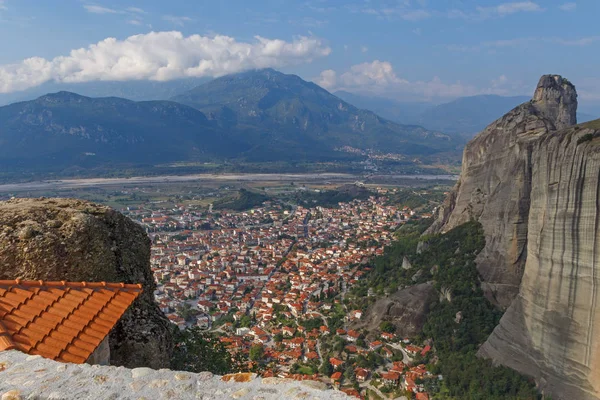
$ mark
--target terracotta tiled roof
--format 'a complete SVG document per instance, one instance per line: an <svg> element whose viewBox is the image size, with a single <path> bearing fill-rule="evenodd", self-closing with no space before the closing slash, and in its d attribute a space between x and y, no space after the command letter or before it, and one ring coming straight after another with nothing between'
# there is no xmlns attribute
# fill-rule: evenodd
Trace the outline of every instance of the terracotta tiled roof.
<svg viewBox="0 0 600 400"><path fill-rule="evenodd" d="M18 280L0 281L0 351L14 349L33 355L38 355L55 360L64 362L81 363L85 362L107 335L126 310L142 291L141 285L112 283L22 281Z"/></svg>

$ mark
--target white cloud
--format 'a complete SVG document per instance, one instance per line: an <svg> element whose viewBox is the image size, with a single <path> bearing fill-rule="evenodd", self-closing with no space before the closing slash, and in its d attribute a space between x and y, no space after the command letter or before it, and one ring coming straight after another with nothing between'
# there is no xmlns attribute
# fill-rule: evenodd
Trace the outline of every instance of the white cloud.
<svg viewBox="0 0 600 400"><path fill-rule="evenodd" d="M339 75L334 70L327 70L322 72L316 82L321 86L328 89L342 88L346 89L353 88L383 87L392 84L404 83L396 75L390 62L375 60L370 63L363 63L352 66L349 71Z"/></svg>
<svg viewBox="0 0 600 400"><path fill-rule="evenodd" d="M576 39L553 39L555 43L556 43L568 46L579 46L581 47L589 45L600 41L600 36L590 36L588 37L584 37Z"/></svg>
<svg viewBox="0 0 600 400"><path fill-rule="evenodd" d="M508 3L501 4L493 8L495 12L501 15L507 15L519 12L528 12L541 11L542 9L538 4L531 1L524 1L520 2L516 2Z"/></svg>
<svg viewBox="0 0 600 400"><path fill-rule="evenodd" d="M564 11L573 11L577 8L577 4L573 2L567 2L569 3L565 3L559 6L560 9Z"/></svg>
<svg viewBox="0 0 600 400"><path fill-rule="evenodd" d="M135 19L131 19L126 21L128 24L138 26L142 25L143 22L141 20Z"/></svg>
<svg viewBox="0 0 600 400"><path fill-rule="evenodd" d="M375 7L377 3L373 4L368 1L365 1L366 5L362 6L354 4L350 4L346 6L346 9L354 13L361 13L387 19L401 19L409 21L417 21L426 19L432 16L431 12L424 8L423 8L427 3L420 1L416 3L422 8L413 8L410 1L399 1L392 4L386 4Z"/></svg>
<svg viewBox="0 0 600 400"><path fill-rule="evenodd" d="M410 21L417 21L425 19L430 17L432 15L428 11L421 9L418 10L414 10L402 12L399 15L402 19Z"/></svg>
<svg viewBox="0 0 600 400"><path fill-rule="evenodd" d="M496 6L484 7L480 6L476 7L475 11L466 11L458 9L452 9L447 12L447 16L450 18L461 18L463 19L479 21L494 17L502 17L521 12L539 12L545 10L539 5L532 1L522 1L518 2L512 2L502 3Z"/></svg>
<svg viewBox="0 0 600 400"><path fill-rule="evenodd" d="M114 9L96 5L85 5L83 6L88 12L98 14L115 14L120 13L120 12Z"/></svg>
<svg viewBox="0 0 600 400"><path fill-rule="evenodd" d="M539 41L539 38L529 37L524 38L504 39L483 42L475 45L457 45L455 44L447 46L448 50L453 51L461 52L474 51L479 51L484 50L506 48L514 48L526 45L530 43Z"/></svg>
<svg viewBox="0 0 600 400"><path fill-rule="evenodd" d="M166 15L162 17L164 18L163 19L174 24L174 25L181 26L185 25L186 22L190 22L193 20L189 17L185 16L180 16Z"/></svg>
<svg viewBox="0 0 600 400"><path fill-rule="evenodd" d="M337 73L333 70L329 69L321 72L319 76L320 77L315 80L316 83L324 88L328 89L332 89L336 87L337 85Z"/></svg>
<svg viewBox="0 0 600 400"><path fill-rule="evenodd" d="M6 10L7 8L5 4L6 1L4 0L0 0L0 10Z"/></svg>
<svg viewBox="0 0 600 400"><path fill-rule="evenodd" d="M482 94L509 94L513 87L509 79L504 75L490 81L489 86L485 88L479 88L459 81L451 83L444 82L437 76L427 81L412 81L399 77L395 72L391 62L375 60L370 63L364 63L353 66L341 74L331 69L323 71L315 80L317 84L329 90L346 90L352 92L376 95L399 99L426 100L445 98L452 98Z"/></svg>
<svg viewBox="0 0 600 400"><path fill-rule="evenodd" d="M146 11L140 8L136 7L129 7L125 9L127 10L126 11L133 13L140 14L146 14Z"/></svg>
<svg viewBox="0 0 600 400"><path fill-rule="evenodd" d="M486 50L491 51L496 49L524 47L530 44L548 44L568 46L579 46L581 47L591 45L600 41L600 36L590 36L573 39L538 37L531 37L508 39L504 39L492 41L482 42L478 44L472 45L452 44L445 47L449 50L456 52L465 52Z"/></svg>
<svg viewBox="0 0 600 400"><path fill-rule="evenodd" d="M135 80L146 79L164 81L184 77L216 77L255 68L280 67L308 62L320 57L327 56L332 51L317 37L298 37L291 41L276 39L269 39L258 36L251 42L240 42L231 37L220 35L210 37L197 35L186 36L176 31L170 32L152 32L129 37L124 40L108 38L84 48L72 50L69 55L56 57L50 60L39 57L31 57L19 63L0 66L0 93L12 92L36 86L48 81L67 82L83 82L99 80Z"/></svg>
<svg viewBox="0 0 600 400"><path fill-rule="evenodd" d="M368 52L369 48L368 50L368 47L363 45L363 46L360 47L361 52L364 53Z"/></svg>

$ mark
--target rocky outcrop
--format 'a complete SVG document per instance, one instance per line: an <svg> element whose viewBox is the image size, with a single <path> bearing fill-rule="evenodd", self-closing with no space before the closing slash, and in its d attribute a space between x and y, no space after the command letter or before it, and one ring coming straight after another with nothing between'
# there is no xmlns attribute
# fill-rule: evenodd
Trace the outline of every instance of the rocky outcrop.
<svg viewBox="0 0 600 400"><path fill-rule="evenodd" d="M600 399L600 141L600 124L597 120L596 124L586 124L546 135L534 144L531 162L532 179L529 216L527 230L527 257L519 293L488 340L480 350L480 354L529 375L534 375L544 391L551 393L553 399Z"/></svg>
<svg viewBox="0 0 600 400"><path fill-rule="evenodd" d="M83 201L63 199L16 199L0 203L0 279L95 281L142 283L144 291L110 332L111 364L133 367L144 366L159 368L168 366L172 347L169 322L158 308L153 297L155 285L150 267L150 240L141 227L121 214L109 208Z"/></svg>
<svg viewBox="0 0 600 400"><path fill-rule="evenodd" d="M598 290L600 283L600 121L574 126L577 102L575 87L560 76L550 75L541 78L532 100L516 108L492 124L470 142L465 150L461 177L431 230L444 232L471 219L479 220L483 226L486 238L486 246L476 259L486 295L500 306L508 308L495 330L478 354L534 377L543 391L551 394L553 399L600 399L600 309Z"/></svg>
<svg viewBox="0 0 600 400"><path fill-rule="evenodd" d="M423 326L425 322L430 305L437 295L431 282L412 286L402 289L387 297L377 300L367 311L364 316L360 321L353 325L353 329L365 328L373 330L379 328L381 322L386 321L391 322L396 328L396 333L402 337L411 337L421 332Z"/></svg>
<svg viewBox="0 0 600 400"><path fill-rule="evenodd" d="M527 223L529 215L532 174L532 156L536 142L547 133L576 123L577 96L574 86L560 76L546 75L541 78L532 100L514 109L490 125L470 142L464 150L461 176L456 186L445 202L436 221L428 232L445 232L472 219L476 219L482 224L486 238L486 244L476 261L483 280L482 286L487 297L502 308L508 307L517 294L525 264L527 249Z"/></svg>

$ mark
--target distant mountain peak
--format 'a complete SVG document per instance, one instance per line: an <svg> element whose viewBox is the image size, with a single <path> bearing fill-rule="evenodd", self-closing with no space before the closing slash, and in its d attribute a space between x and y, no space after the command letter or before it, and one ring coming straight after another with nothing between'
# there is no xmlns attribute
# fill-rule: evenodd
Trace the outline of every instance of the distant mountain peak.
<svg viewBox="0 0 600 400"><path fill-rule="evenodd" d="M84 99L90 99L89 97L83 96L76 93L71 92L67 91L58 91L60 92L51 93L41 96L37 99L38 101L55 102L63 102L80 101Z"/></svg>

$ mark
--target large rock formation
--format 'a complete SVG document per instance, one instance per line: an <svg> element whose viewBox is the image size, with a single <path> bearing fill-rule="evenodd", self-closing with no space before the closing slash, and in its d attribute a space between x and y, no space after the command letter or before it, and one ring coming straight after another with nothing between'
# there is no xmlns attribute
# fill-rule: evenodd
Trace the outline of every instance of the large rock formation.
<svg viewBox="0 0 600 400"><path fill-rule="evenodd" d="M576 94L573 85L559 76L543 76L532 101L518 107L491 125L474 139L465 149L462 174L455 190L449 197L433 230L445 231L472 218L480 220L485 230L486 246L477 259L487 294L501 306L510 306L491 336L480 350L480 354L535 378L544 392L551 393L554 399L600 399L600 308L598 290L600 283L600 121L575 126Z"/></svg>
<svg viewBox="0 0 600 400"><path fill-rule="evenodd" d="M153 294L155 285L150 267L150 240L140 226L110 208L78 200L56 199L17 199L0 203L0 279L95 281L141 283L144 290L110 333L111 364L131 367L146 366L155 368L168 367L172 345L168 322L154 301Z"/></svg>
<svg viewBox="0 0 600 400"><path fill-rule="evenodd" d="M477 259L478 269L483 279L483 289L490 300L504 308L508 307L517 294L525 264L527 245L527 224L529 213L532 176L532 156L535 143L547 133L576 124L577 95L573 85L562 77L546 75L541 78L532 100L517 107L489 126L472 140L464 149L461 177L455 188L446 201L437 220L429 231L445 232L472 219L480 221L485 232L486 246Z"/></svg>
<svg viewBox="0 0 600 400"><path fill-rule="evenodd" d="M401 337L411 337L420 333L426 320L427 313L429 312L429 307L435 298L436 294L434 287L430 282L412 286L398 291L387 297L380 299L369 308L362 319L351 326L355 329L364 328L373 330L377 329L383 321L391 322L396 328L396 333Z"/></svg>
<svg viewBox="0 0 600 400"><path fill-rule="evenodd" d="M547 134L534 144L531 162L532 168L531 203L529 211L527 243L527 258L519 293L488 340L480 350L481 354L520 371L535 376L543 389L552 394L554 399L600 399L600 131L600 122L591 123Z"/></svg>

